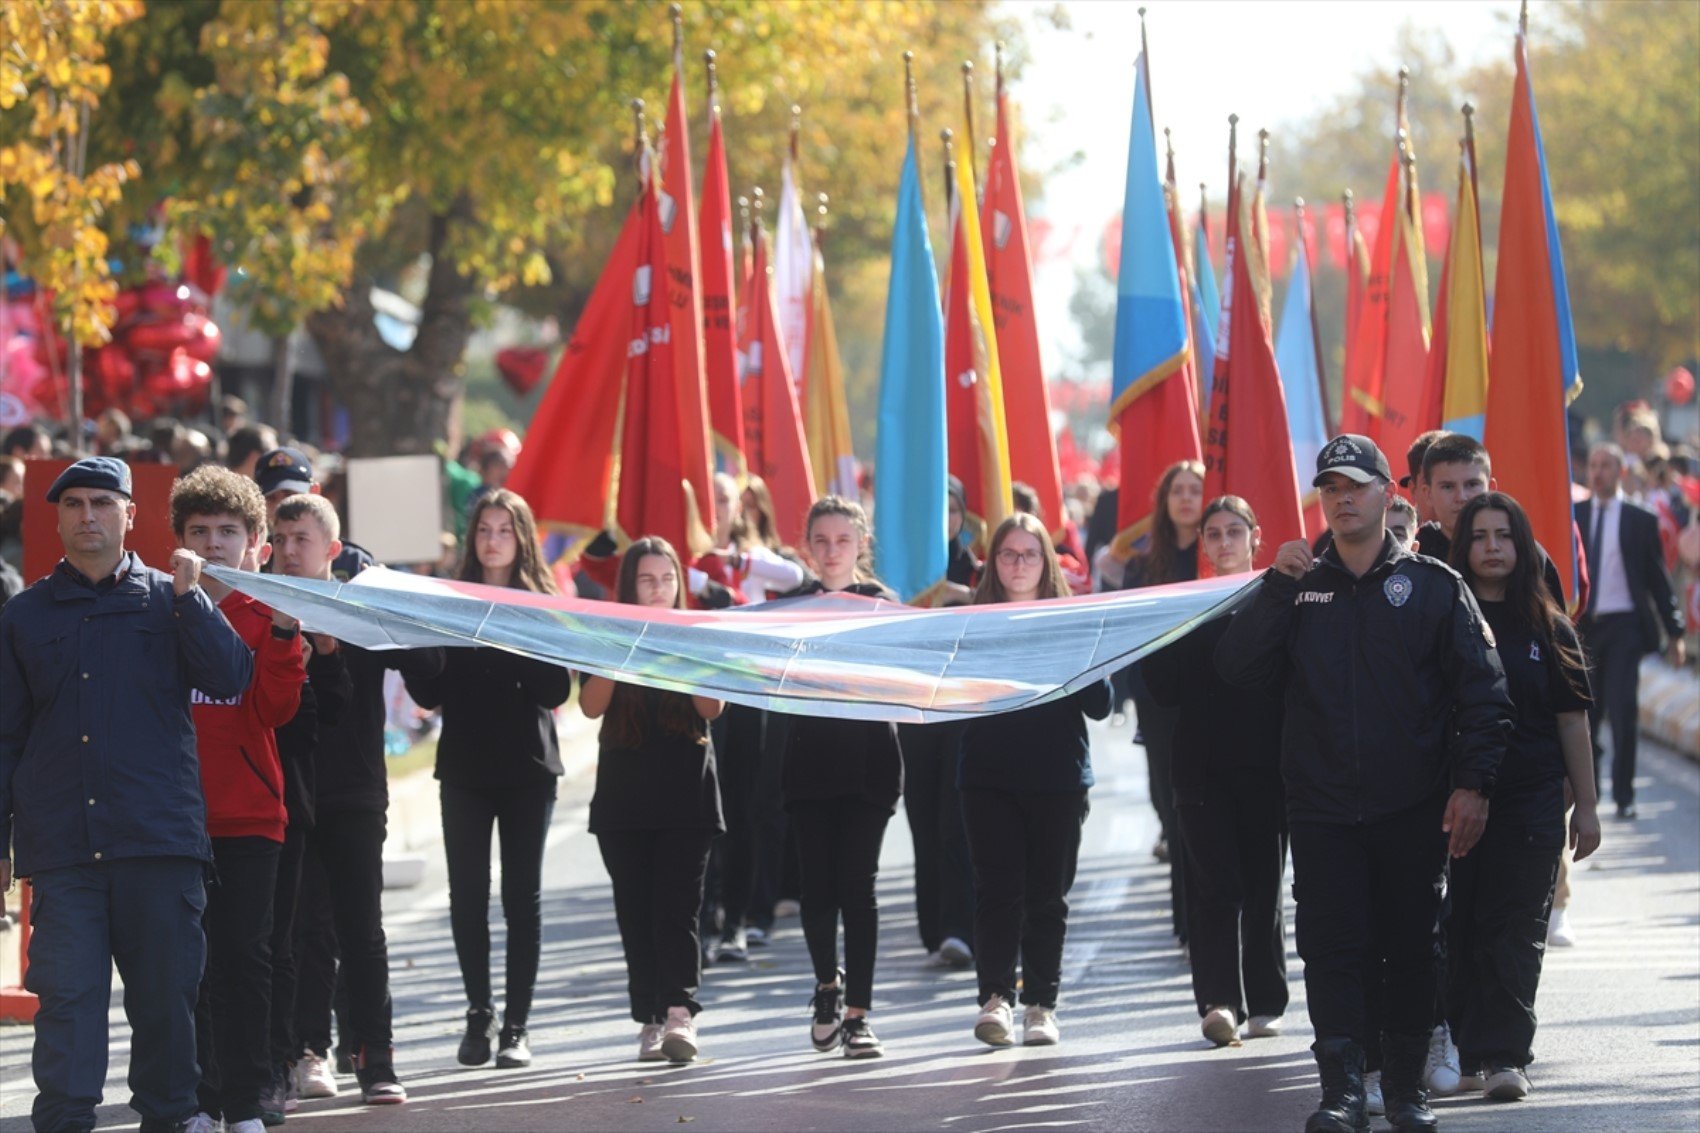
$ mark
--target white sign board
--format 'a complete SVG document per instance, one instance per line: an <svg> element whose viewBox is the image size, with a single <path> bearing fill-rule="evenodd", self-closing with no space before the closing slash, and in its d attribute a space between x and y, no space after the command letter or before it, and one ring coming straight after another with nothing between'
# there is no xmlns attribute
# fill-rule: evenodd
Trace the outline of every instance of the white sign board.
<svg viewBox="0 0 1700 1133"><path fill-rule="evenodd" d="M350 536L381 562L390 564L435 563L442 557L443 511L440 458L434 455L350 459L347 463L347 510Z"/></svg>

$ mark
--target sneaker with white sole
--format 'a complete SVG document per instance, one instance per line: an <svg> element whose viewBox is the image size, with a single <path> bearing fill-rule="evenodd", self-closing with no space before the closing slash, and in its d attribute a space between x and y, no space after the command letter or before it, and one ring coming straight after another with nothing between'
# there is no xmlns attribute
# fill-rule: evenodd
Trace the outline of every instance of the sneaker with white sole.
<svg viewBox="0 0 1700 1133"><path fill-rule="evenodd" d="M973 963L973 953L971 947L959 937L952 936L944 940L938 950L939 959L952 967L965 967Z"/></svg>
<svg viewBox="0 0 1700 1133"><path fill-rule="evenodd" d="M1042 1046L1055 1045L1060 1042L1060 1032L1054 1009L1031 1003L1025 1008L1023 1026L1023 1044L1029 1046Z"/></svg>
<svg viewBox="0 0 1700 1133"><path fill-rule="evenodd" d="M1485 1071L1483 1093L1485 1098L1498 1101L1514 1101L1524 1099L1530 1091L1531 1084L1524 1070L1518 1067L1492 1067Z"/></svg>
<svg viewBox="0 0 1700 1133"><path fill-rule="evenodd" d="M226 1124L226 1133L264 1133L265 1125L261 1119L257 1117Z"/></svg>
<svg viewBox="0 0 1700 1133"><path fill-rule="evenodd" d="M980 1041L995 1047L1010 1046L1014 1040L1014 1024L1012 1007L1001 995L993 994L980 1009L973 1035Z"/></svg>
<svg viewBox="0 0 1700 1133"><path fill-rule="evenodd" d="M695 1061L698 1053L697 1034L693 1016L687 1006L673 1006L668 1009L667 1020L664 1027L661 1049L668 1060L675 1063Z"/></svg>
<svg viewBox="0 0 1700 1133"><path fill-rule="evenodd" d="M744 930L746 943L748 948L758 948L767 947L770 942L770 930L757 926L749 926Z"/></svg>
<svg viewBox="0 0 1700 1133"><path fill-rule="evenodd" d="M792 898L782 898L775 903L773 913L775 918L795 917L800 915L800 902Z"/></svg>
<svg viewBox="0 0 1700 1133"><path fill-rule="evenodd" d="M1554 908L1551 913L1547 933L1547 945L1554 947L1572 947L1575 943L1575 936L1565 908Z"/></svg>
<svg viewBox="0 0 1700 1133"><path fill-rule="evenodd" d="M407 1102L407 1094L393 1067L393 1048L370 1048L362 1046L356 1055L355 1066L363 1104L370 1106L383 1106L401 1104Z"/></svg>
<svg viewBox="0 0 1700 1133"><path fill-rule="evenodd" d="M204 1112L197 1112L178 1127L178 1133L218 1133L221 1124L210 1115Z"/></svg>
<svg viewBox="0 0 1700 1133"><path fill-rule="evenodd" d="M1276 1037L1282 1034L1283 1026L1283 1017L1279 1015L1251 1015L1246 1026L1246 1036L1252 1038Z"/></svg>
<svg viewBox="0 0 1700 1133"><path fill-rule="evenodd" d="M1435 1096L1451 1096L1459 1091L1461 1083L1459 1053L1451 1038L1447 1024L1440 1024L1431 1033L1428 1052L1422 1078L1423 1085Z"/></svg>
<svg viewBox="0 0 1700 1133"><path fill-rule="evenodd" d="M746 929L738 928L722 935L714 954L715 961L719 963L741 963L749 961Z"/></svg>
<svg viewBox="0 0 1700 1133"><path fill-rule="evenodd" d="M662 1047L665 1025L658 1023L651 1023L643 1026L640 1035L640 1039L638 1060L643 1062L666 1061L667 1057Z"/></svg>
<svg viewBox="0 0 1700 1133"><path fill-rule="evenodd" d="M330 1063L311 1049L306 1049L296 1064L294 1071L297 1085L297 1094L301 1099L332 1098L338 1096L339 1088Z"/></svg>
<svg viewBox="0 0 1700 1133"><path fill-rule="evenodd" d="M811 1029L811 1043L816 1051L824 1053L836 1049L842 1041L844 1002L843 977L841 972L839 982L829 986L818 985L810 1003L813 1014Z"/></svg>
<svg viewBox="0 0 1700 1133"><path fill-rule="evenodd" d="M1485 1088L1486 1070L1478 1066L1465 1071L1461 1074L1459 1092L1464 1093L1480 1092Z"/></svg>
<svg viewBox="0 0 1700 1133"><path fill-rule="evenodd" d="M1371 1116L1384 1116L1386 1111L1381 1082L1381 1070L1365 1071L1364 1077L1365 1113Z"/></svg>
<svg viewBox="0 0 1700 1133"><path fill-rule="evenodd" d="M883 1046L872 1030L871 1026L865 1016L853 1016L845 1019L842 1025L842 1049L844 1057L851 1059L873 1058L883 1055Z"/></svg>
<svg viewBox="0 0 1700 1133"><path fill-rule="evenodd" d="M1209 1009L1201 1020L1201 1030L1204 1037L1218 1047L1228 1046L1238 1038L1238 1022L1235 1011L1225 1006L1216 1006Z"/></svg>

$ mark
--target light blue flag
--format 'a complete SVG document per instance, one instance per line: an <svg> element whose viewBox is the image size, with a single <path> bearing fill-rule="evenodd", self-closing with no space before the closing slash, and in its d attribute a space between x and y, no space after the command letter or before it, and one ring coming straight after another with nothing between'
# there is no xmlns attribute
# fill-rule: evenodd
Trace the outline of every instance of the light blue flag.
<svg viewBox="0 0 1700 1133"><path fill-rule="evenodd" d="M1191 295L1194 317L1195 366L1201 382L1203 406L1209 406L1213 379L1216 335L1220 310L1220 298L1205 231L1201 222L1194 225L1194 275Z"/></svg>
<svg viewBox="0 0 1700 1133"><path fill-rule="evenodd" d="M1173 240L1157 154L1145 57L1142 53L1136 62L1136 81L1122 222L1113 361L1111 420L1115 420L1135 399L1180 367L1186 360L1187 330Z"/></svg>
<svg viewBox="0 0 1700 1133"><path fill-rule="evenodd" d="M1307 251L1301 238L1297 259L1287 291L1277 332L1275 358L1284 393L1290 434L1297 466L1304 468L1329 441L1322 404L1312 306L1312 295Z"/></svg>
<svg viewBox="0 0 1700 1133"><path fill-rule="evenodd" d="M912 601L943 580L947 564L947 426L945 396L944 333L939 286L921 193L914 139L911 135L903 165L894 229L880 377L874 480L874 551L877 575L906 601Z"/></svg>

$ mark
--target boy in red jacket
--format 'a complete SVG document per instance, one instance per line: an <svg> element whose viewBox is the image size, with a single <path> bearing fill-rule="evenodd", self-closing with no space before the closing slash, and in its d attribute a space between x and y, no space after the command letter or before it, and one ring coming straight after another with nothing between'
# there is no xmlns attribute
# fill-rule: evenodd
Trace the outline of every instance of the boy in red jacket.
<svg viewBox="0 0 1700 1133"><path fill-rule="evenodd" d="M192 709L215 873L203 921L208 944L207 968L197 1011L197 1047L202 1070L199 1106L213 1121L224 1120L230 1133L261 1133L260 1092L270 1081L269 1024L272 919L277 868L287 822L282 773L273 729L289 721L297 711L307 670L297 622L205 576L202 585L254 655L253 677L246 691L226 701L193 692ZM241 568L245 554L262 562L267 548L265 501L254 481L221 467L205 465L177 482L171 497L172 522L179 543L212 564Z"/></svg>

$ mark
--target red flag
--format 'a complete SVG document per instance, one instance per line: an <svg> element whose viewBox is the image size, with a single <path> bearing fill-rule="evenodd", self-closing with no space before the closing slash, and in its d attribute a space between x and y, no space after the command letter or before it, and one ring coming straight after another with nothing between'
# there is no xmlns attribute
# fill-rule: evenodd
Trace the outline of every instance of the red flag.
<svg viewBox="0 0 1700 1133"><path fill-rule="evenodd" d="M735 475L745 472L743 413L738 372L738 349L733 282L733 243L731 201L719 107L712 107L700 230L700 261L702 268L703 344L713 449Z"/></svg>
<svg viewBox="0 0 1700 1133"><path fill-rule="evenodd" d="M996 141L987 171L982 217L982 235L1000 365L1011 477L1034 488L1044 517L1055 535L1061 532L1065 522L1058 452L1051 427L1051 406L1041 360L1033 298L1031 249L1012 137L1006 94L1000 81L997 94Z"/></svg>
<svg viewBox="0 0 1700 1133"><path fill-rule="evenodd" d="M1350 372L1352 359L1357 351L1357 333L1362 311L1365 304L1370 269L1369 254L1348 193L1345 205L1345 267L1346 277L1345 350L1346 373ZM1342 432L1351 397L1349 385L1343 392L1342 405Z"/></svg>
<svg viewBox="0 0 1700 1133"><path fill-rule="evenodd" d="M1536 538L1550 553L1573 602L1577 593L1576 557L1573 543L1568 434L1566 420L1567 396L1579 391L1581 385L1562 252L1558 243L1536 109L1529 75L1525 35L1519 31L1516 44L1516 74L1509 128L1492 324L1491 378L1488 384L1484 442L1495 457L1495 471L1503 489L1516 497L1527 511Z"/></svg>
<svg viewBox="0 0 1700 1133"><path fill-rule="evenodd" d="M743 390L746 454L749 471L764 478L774 499L776 528L784 544L802 546L806 515L816 496L797 391L779 329L770 280L766 234L756 227L751 287L746 296L749 323L748 344L743 370Z"/></svg>
<svg viewBox="0 0 1700 1133"><path fill-rule="evenodd" d="M664 142L665 150L658 208L669 262L665 291L670 304L671 345L677 386L683 469L704 522L713 526L712 464L708 428L708 411L701 343L703 308L697 281L701 279L688 132L682 80L682 59L675 51L675 72L669 97Z"/></svg>
<svg viewBox="0 0 1700 1133"><path fill-rule="evenodd" d="M1352 326L1350 351L1346 360L1340 430L1375 437L1379 429L1388 325L1389 291L1393 260L1393 239L1399 214L1400 162L1397 152L1392 157L1369 271Z"/></svg>
<svg viewBox="0 0 1700 1133"><path fill-rule="evenodd" d="M613 525L612 504L615 498L616 436L633 321L633 290L640 263L647 192L631 207L613 250L576 325L551 382L526 432L526 440L506 485L527 500L541 526L581 537L578 549L594 534Z"/></svg>
<svg viewBox="0 0 1700 1133"><path fill-rule="evenodd" d="M1409 174L1402 207L1388 218L1394 226L1394 259L1388 301L1381 419L1378 432L1371 434L1396 466L1421 432L1440 427L1440 415L1438 398L1431 413L1424 403L1428 383L1430 340L1426 265L1419 218L1416 214L1415 163L1408 165Z"/></svg>
<svg viewBox="0 0 1700 1133"><path fill-rule="evenodd" d="M1283 542L1304 537L1301 503L1283 391L1275 361L1271 331L1269 274L1262 239L1263 186L1260 182L1249 200L1237 186L1229 201L1238 203L1238 217L1228 216L1227 250L1228 274L1219 339L1227 348L1218 352L1214 373L1206 454L1206 499L1229 493L1243 497L1251 505L1263 530L1266 562Z"/></svg>

